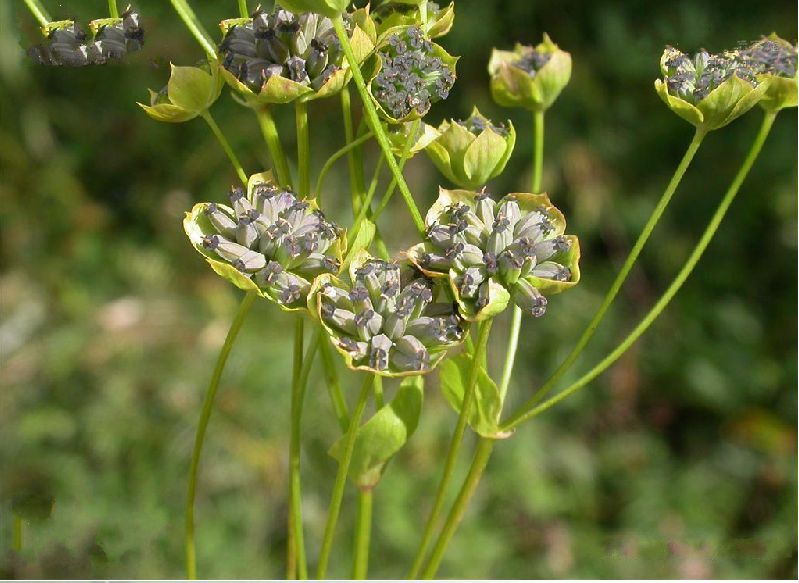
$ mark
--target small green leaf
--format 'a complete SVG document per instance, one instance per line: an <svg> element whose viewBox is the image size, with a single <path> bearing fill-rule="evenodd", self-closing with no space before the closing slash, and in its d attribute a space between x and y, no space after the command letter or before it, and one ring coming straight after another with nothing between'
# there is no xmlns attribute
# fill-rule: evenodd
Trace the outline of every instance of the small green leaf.
<svg viewBox="0 0 799 583"><path fill-rule="evenodd" d="M359 252L367 250L374 238L376 231L374 223L367 219L363 219L356 235L350 246L343 263L343 267L349 265Z"/></svg>
<svg viewBox="0 0 799 583"><path fill-rule="evenodd" d="M475 432L484 437L493 438L501 437L499 430L499 424L502 407L502 401L497 387L482 365L479 371L474 399L468 417L468 424ZM440 384L442 392L449 403L457 413L461 412L465 392L469 379L472 366L472 360L468 354L461 354L443 362L440 367Z"/></svg>
<svg viewBox="0 0 799 583"><path fill-rule="evenodd" d="M216 98L215 92L217 83L213 76L200 68L179 66L172 65L171 75L168 84L168 96L172 104L191 112L199 113L206 110Z"/></svg>
<svg viewBox="0 0 799 583"><path fill-rule="evenodd" d="M420 375L404 379L394 399L387 405L382 408L368 421L358 429L353 455L350 466L350 476L360 488L372 488L377 484L387 463L406 443L417 427L423 400L424 379ZM344 443L344 436L331 447L329 454L336 460L340 460Z"/></svg>

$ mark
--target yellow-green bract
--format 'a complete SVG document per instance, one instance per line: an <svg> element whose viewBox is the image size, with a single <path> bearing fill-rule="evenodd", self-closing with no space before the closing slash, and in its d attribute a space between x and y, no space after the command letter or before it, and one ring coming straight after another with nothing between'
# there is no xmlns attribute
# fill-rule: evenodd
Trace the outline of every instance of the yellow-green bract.
<svg viewBox="0 0 799 583"><path fill-rule="evenodd" d="M157 93L149 89L150 105L137 103L150 117L157 121L177 123L188 121L203 113L214 103L221 93L223 83L215 65L208 70L200 67L187 67L171 65L171 76L165 89Z"/></svg>

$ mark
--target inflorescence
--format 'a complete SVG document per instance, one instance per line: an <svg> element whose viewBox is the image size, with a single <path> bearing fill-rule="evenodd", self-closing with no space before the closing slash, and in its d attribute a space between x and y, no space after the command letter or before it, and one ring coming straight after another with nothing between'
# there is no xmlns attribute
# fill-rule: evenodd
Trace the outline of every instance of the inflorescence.
<svg viewBox="0 0 799 583"><path fill-rule="evenodd" d="M539 70L547 64L552 56L551 53L540 52L531 46L522 47L522 52L518 59L512 63L516 67L526 72L529 76L534 78Z"/></svg>
<svg viewBox="0 0 799 583"><path fill-rule="evenodd" d="M396 119L402 119L414 112L420 116L425 114L433 103L447 98L455 80L454 71L434 54L434 44L424 37L422 30L417 27L409 27L389 36L385 45L378 50L382 65L380 70L372 82L372 93L377 101L389 115Z"/></svg>
<svg viewBox="0 0 799 583"><path fill-rule="evenodd" d="M740 51L742 60L757 74L771 74L787 78L797 77L797 48L786 42L777 42L769 38L764 38L751 44Z"/></svg>
<svg viewBox="0 0 799 583"><path fill-rule="evenodd" d="M269 184L255 185L251 201L240 187L231 188L230 196L233 212L213 203L206 206L205 215L217 233L205 235L202 242L204 248L231 265L251 279L274 300L284 306L295 307L305 302L313 278L322 273L336 273L339 268L339 260L326 254L339 236L339 228L325 218L322 212L297 199L294 193Z"/></svg>
<svg viewBox="0 0 799 583"><path fill-rule="evenodd" d="M489 119L475 111L470 117L464 120L455 120L455 122L474 135L477 136L487 129L491 130L500 136L505 137L509 135L510 131L509 125L506 123L495 124Z"/></svg>
<svg viewBox="0 0 799 583"><path fill-rule="evenodd" d="M54 28L48 35L47 43L33 47L27 52L33 60L41 64L53 66L73 66L100 65L123 59L127 54L141 49L144 41L144 31L140 24L138 14L129 10L121 15L120 21L100 26L91 42L87 42L87 36L77 23L72 22L67 25Z"/></svg>
<svg viewBox="0 0 799 583"><path fill-rule="evenodd" d="M666 83L670 93L690 103L695 104L705 98L708 94L734 75L754 86L757 86L756 72L742 56L741 52L735 51L728 51L718 54L711 54L704 50L700 50L692 59L686 54L672 47L667 47L667 55L664 64L666 71Z"/></svg>
<svg viewBox="0 0 799 583"><path fill-rule="evenodd" d="M318 297L321 319L330 332L337 347L349 357L356 368L367 368L379 373L398 374L430 371L443 356L448 347L461 341L465 332L461 321L452 303L435 303L432 281L409 269L403 276L401 265L370 258L354 269L352 285L325 282L321 285Z"/></svg>
<svg viewBox="0 0 799 583"><path fill-rule="evenodd" d="M298 16L282 8L270 13L256 11L248 21L230 27L220 46L222 65L255 93L259 92L268 79L274 76L280 76L309 87L316 91L342 66L343 52L330 19L315 13L303 13Z"/></svg>

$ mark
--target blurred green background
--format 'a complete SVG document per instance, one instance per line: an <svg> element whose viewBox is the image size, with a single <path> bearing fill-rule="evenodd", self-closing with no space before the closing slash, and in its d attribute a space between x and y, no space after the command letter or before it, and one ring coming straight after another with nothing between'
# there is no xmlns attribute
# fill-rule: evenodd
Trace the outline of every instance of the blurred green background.
<svg viewBox="0 0 799 583"><path fill-rule="evenodd" d="M192 65L203 55L166 0L136 0L147 33L145 49L121 65L78 69L39 68L27 62L23 49L38 41L35 22L20 0L0 1L0 349L0 577L183 578L183 508L188 465L201 399L240 293L212 273L189 245L180 226L182 215L195 201L221 200L236 176L202 120L175 125L153 123L134 103L167 82L169 62ZM617 365L580 393L500 443L441 569L441 577L647 577L797 577L796 353L797 309L796 111L782 113L740 196L694 275L652 330ZM538 42L544 30L574 57L573 79L548 116L544 186L582 241L584 281L575 290L551 300L546 318L525 321L510 406L527 397L564 357L591 316L691 138L691 127L666 109L652 90L663 45L719 50L773 31L796 41L796 4L784 1L505 1L458 0L455 28L441 43L460 56L458 83L449 100L435 106L428 121L467 116L474 103L490 118L511 117L520 135L507 171L489 187L495 194L527 188L531 171L531 121L525 112L499 109L490 99L485 68L491 47ZM198 497L198 564L200 577L277 578L284 574L290 347L290 317L263 301L252 311L229 362L207 438ZM761 118L755 111L708 138L610 315L570 377L585 370L614 346L652 304L681 266L749 147ZM418 433L391 465L376 492L371 576L400 578L410 564L432 497L455 416L431 381ZM335 465L325 452L339 433L318 371L314 371L305 413L303 476L306 535L312 560L318 552ZM250 173L269 166L254 116L231 99L227 90L212 110ZM331 98L310 108L314 173L343 142L339 101ZM25 520L23 552L11 551L11 499L43 500L55 499L51 517ZM421 206L429 206L441 178L423 154L410 161L406 174ZM397 196L381 225L394 252L414 241L412 225ZM354 501L349 489L330 575L348 576ZM75 17L83 22L105 16L105 1L44 1L54 18ZM349 196L345 162L327 181L326 208L342 221ZM235 1L193 2L206 28L237 13ZM504 316L495 327L490 364L498 371L507 327ZM294 152L292 109L277 107L284 146ZM352 395L356 382L342 370Z"/></svg>

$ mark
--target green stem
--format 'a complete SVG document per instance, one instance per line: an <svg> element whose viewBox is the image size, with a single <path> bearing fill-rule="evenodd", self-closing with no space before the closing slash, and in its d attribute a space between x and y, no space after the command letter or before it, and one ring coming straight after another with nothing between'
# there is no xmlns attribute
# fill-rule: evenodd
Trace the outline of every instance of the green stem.
<svg viewBox="0 0 799 583"><path fill-rule="evenodd" d="M385 405L384 398L382 377L377 376L375 380L373 388L374 392L376 408L379 409Z"/></svg>
<svg viewBox="0 0 799 583"><path fill-rule="evenodd" d="M509 430L526 420L548 409L585 386L619 359L629 348L653 323L677 293L692 272L713 237L758 155L769 133L775 117L776 113L767 113L757 136L746 158L714 214L696 246L690 255L683 267L659 300L627 337L610 353L587 373L561 392L527 411L522 416L516 416L503 426L503 430Z"/></svg>
<svg viewBox="0 0 799 583"><path fill-rule="evenodd" d="M629 274L638 257L664 212L703 140L706 134L702 130L697 130L688 148L670 181L634 245L630 253L603 300L602 304L570 353L553 374L537 392L517 409L505 423L504 427L511 427L516 425L525 418L536 405L551 389L576 360L582 352L592 337Z"/></svg>
<svg viewBox="0 0 799 583"><path fill-rule="evenodd" d="M217 60L217 52L216 47L211 37L205 29L190 6L187 0L170 0L174 8L192 34L201 46L208 56L209 60L213 62Z"/></svg>
<svg viewBox="0 0 799 583"><path fill-rule="evenodd" d="M256 292L250 291L244 297L235 316L220 352L207 390L203 402L192 454L189 475L186 507L185 528L185 542L186 570L188 579L196 579L196 559L194 533L194 506L199 463L205 436L222 373L233 345L248 312L257 296Z"/></svg>
<svg viewBox="0 0 799 583"><path fill-rule="evenodd" d="M368 122L385 156L391 171L395 178L415 226L423 237L426 231L424 222L400 169L391 151L391 145L379 118L376 110L367 91L366 84L346 32L342 16L338 15L333 21L337 36L342 46L357 88L363 103Z"/></svg>
<svg viewBox="0 0 799 583"><path fill-rule="evenodd" d="M494 447L494 440L481 437L478 442L470 469L456 499L433 549L429 563L420 576L424 579L430 579L434 578L448 545L462 518L468 503L476 489Z"/></svg>
<svg viewBox="0 0 799 583"><path fill-rule="evenodd" d="M37 0L24 0L27 6L32 14L41 25L43 27L47 26L47 25L52 19L47 11L41 3Z"/></svg>
<svg viewBox="0 0 799 583"><path fill-rule="evenodd" d="M246 0L238 0L239 13L240 13L241 18L249 18L250 15L248 9Z"/></svg>
<svg viewBox="0 0 799 583"><path fill-rule="evenodd" d="M298 193L304 197L310 196L310 154L309 131L307 102L296 101L295 106L296 134L297 138L297 154L299 178L298 179Z"/></svg>
<svg viewBox="0 0 799 583"><path fill-rule="evenodd" d="M111 18L119 18L119 13L116 0L108 0L108 4L109 14Z"/></svg>
<svg viewBox="0 0 799 583"><path fill-rule="evenodd" d="M353 566L352 570L351 579L356 580L363 580L367 578L368 570L368 564L372 518L373 494L372 489L361 489L358 493L358 505L356 523Z"/></svg>
<svg viewBox="0 0 799 583"><path fill-rule="evenodd" d="M21 553L23 546L23 535L24 525L21 517L13 513L12 520L13 537L12 546L13 550L17 553Z"/></svg>
<svg viewBox="0 0 799 583"><path fill-rule="evenodd" d="M356 407L353 412L345 439L345 443L336 477L329 507L322 545L317 568L317 579L325 579L336 526L342 503L349 468L352 458L358 430L361 418L370 394L373 382L373 375L368 375L363 382Z"/></svg>
<svg viewBox="0 0 799 583"><path fill-rule="evenodd" d="M324 164L319 174L316 184L314 197L319 200L322 184L333 164L345 155L350 155L353 149L358 147L372 137L371 131L353 141L349 142L333 154Z"/></svg>
<svg viewBox="0 0 799 583"><path fill-rule="evenodd" d="M213 118L209 110L206 110L201 113L201 116L206 122L211 129L219 143L225 152L231 163L235 169L242 183L246 187L248 180L247 176L229 143L223 134L220 128Z"/></svg>
<svg viewBox="0 0 799 583"><path fill-rule="evenodd" d="M302 520L301 493L301 429L302 411L310 372L320 340L319 333L313 337L303 356L303 318L299 315L295 324L294 361L292 379L291 419L289 460L290 470L289 498L290 502L289 535L289 559L287 563L287 578L292 579L297 578L304 580L308 578L308 574Z"/></svg>
<svg viewBox="0 0 799 583"><path fill-rule="evenodd" d="M365 191L363 172L363 167L362 152L360 148L348 151L348 163L350 179L351 195L351 200L353 215L357 213L360 207L362 195ZM353 142L355 138L351 104L351 94L348 86L345 86L341 93L342 112L346 143L349 144Z"/></svg>
<svg viewBox="0 0 799 583"><path fill-rule="evenodd" d="M319 347L322 359L325 379L332 405L342 433L346 432L349 425L349 414L338 377L335 361L332 352L332 347L323 328L320 327L320 340Z"/></svg>
<svg viewBox="0 0 799 583"><path fill-rule="evenodd" d="M470 409L474 400L480 370L481 362L486 351L493 319L488 319L480 324L477 343L466 389L460 413L449 447L446 458L442 477L438 486L433 506L430 513L412 566L406 579L417 579L432 538L433 532L439 519L445 500L447 490L453 476L459 451L468 422Z"/></svg>
<svg viewBox="0 0 799 583"><path fill-rule="evenodd" d="M541 191L543 175L544 134L544 111L536 111L534 114L534 133L535 139L532 185L532 193L538 193Z"/></svg>
<svg viewBox="0 0 799 583"><path fill-rule="evenodd" d="M268 148L272 162L275 168L276 176L281 186L288 187L292 187L292 179L291 174L285 154L282 146L277 128L268 106L264 106L255 110L261 131Z"/></svg>

